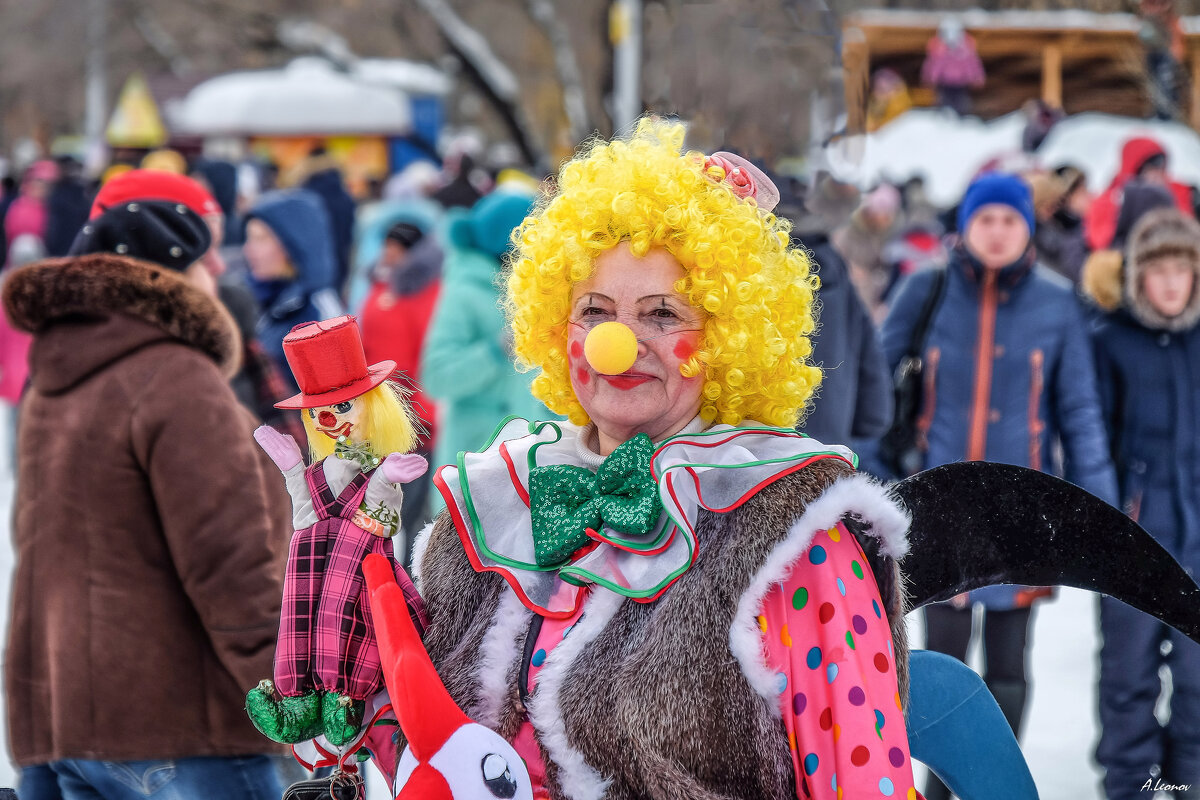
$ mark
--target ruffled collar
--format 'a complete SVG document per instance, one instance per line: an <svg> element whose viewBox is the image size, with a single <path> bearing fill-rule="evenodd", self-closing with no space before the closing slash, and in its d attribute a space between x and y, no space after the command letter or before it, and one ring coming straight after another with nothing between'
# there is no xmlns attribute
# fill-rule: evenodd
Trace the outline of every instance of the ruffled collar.
<svg viewBox="0 0 1200 800"><path fill-rule="evenodd" d="M828 446L793 430L747 422L740 426L717 425L706 428L698 417L679 433L657 444L650 468L664 508L656 526L645 535L626 535L605 526L588 534L595 541L564 565L543 568L536 563L528 489L531 468L561 463L596 470L604 457L589 448L590 428L563 423L506 419L483 451L460 453L456 464L441 467L433 480L444 498L467 555L476 570L500 573L528 608L548 618L567 618L574 614L587 590L605 589L644 603L658 598L691 567L696 555L696 525L701 511L724 513L734 510L768 484L818 459L834 457L857 466L855 454L841 446ZM574 586L574 591L560 591L563 581Z"/></svg>

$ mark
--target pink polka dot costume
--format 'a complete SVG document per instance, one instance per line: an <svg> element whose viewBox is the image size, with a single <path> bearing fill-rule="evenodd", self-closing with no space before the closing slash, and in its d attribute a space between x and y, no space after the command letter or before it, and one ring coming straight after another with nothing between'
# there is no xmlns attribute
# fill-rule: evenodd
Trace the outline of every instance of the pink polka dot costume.
<svg viewBox="0 0 1200 800"><path fill-rule="evenodd" d="M844 798L896 797L911 800L916 796L894 663L895 657L889 625L879 602L879 591L861 548L842 523L816 535L807 553L795 563L789 578L766 596L759 618L769 666L778 672L779 700L796 771L797 796L837 800Z"/></svg>

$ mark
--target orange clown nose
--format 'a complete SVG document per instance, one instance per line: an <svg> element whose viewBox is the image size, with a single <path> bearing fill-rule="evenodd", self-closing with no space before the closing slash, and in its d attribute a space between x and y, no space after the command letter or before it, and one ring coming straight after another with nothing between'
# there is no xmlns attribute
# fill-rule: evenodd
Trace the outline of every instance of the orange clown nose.
<svg viewBox="0 0 1200 800"><path fill-rule="evenodd" d="M633 331L627 326L619 322L611 321L599 324L589 332L584 341L584 354L587 361L596 372L606 375L619 375L629 370L637 360L638 350L638 341Z"/></svg>

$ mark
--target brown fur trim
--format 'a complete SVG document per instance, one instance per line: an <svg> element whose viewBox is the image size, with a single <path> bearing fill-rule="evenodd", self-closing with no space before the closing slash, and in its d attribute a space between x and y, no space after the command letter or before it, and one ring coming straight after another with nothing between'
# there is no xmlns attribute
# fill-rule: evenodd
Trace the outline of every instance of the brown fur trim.
<svg viewBox="0 0 1200 800"><path fill-rule="evenodd" d="M1100 308L1106 311L1113 311L1122 305L1122 289L1123 257L1119 251L1111 250L1100 250L1091 254L1084 265L1081 278L1081 287L1085 294Z"/></svg>
<svg viewBox="0 0 1200 800"><path fill-rule="evenodd" d="M1154 210L1144 215L1135 226L1128 238L1124 290L1130 313L1144 325L1154 329L1172 331L1188 330L1200 320L1200 223L1172 207ZM1146 299L1142 279L1147 261L1170 256L1182 257L1190 263L1193 273L1193 288L1189 303L1179 315L1169 318L1164 316Z"/></svg>
<svg viewBox="0 0 1200 800"><path fill-rule="evenodd" d="M191 285L181 274L144 261L103 253L70 258L46 260L17 269L4 282L2 297L5 312L13 327L36 335L58 320L74 316L122 314L145 321L197 348L213 359L228 378L240 367L242 344L236 324L220 302Z"/></svg>

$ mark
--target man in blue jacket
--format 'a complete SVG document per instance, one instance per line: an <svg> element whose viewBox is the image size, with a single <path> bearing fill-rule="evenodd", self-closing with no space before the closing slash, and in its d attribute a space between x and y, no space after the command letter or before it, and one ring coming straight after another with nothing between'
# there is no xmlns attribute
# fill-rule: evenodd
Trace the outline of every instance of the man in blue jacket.
<svg viewBox="0 0 1200 800"><path fill-rule="evenodd" d="M944 299L934 311L924 349L924 397L917 428L927 468L962 460L986 460L1063 473L1064 477L1110 503L1116 500L1116 481L1107 446L1087 327L1072 287L1035 266L1035 252L1030 242L1035 222L1030 189L1018 176L986 173L970 185L958 210L958 225L963 237L954 250L947 271ZM984 606L985 681L1018 734L1027 695L1025 653L1033 600L1051 590L997 585L926 609L927 647L964 659L972 634L972 605ZM934 288L933 272L915 273L900 289L881 330L889 367L894 371L910 342L925 303ZM946 789L934 780L925 795L930 800L947 797ZM1062 466L1053 462L1061 444Z"/></svg>

